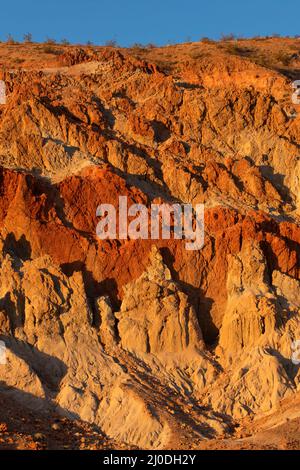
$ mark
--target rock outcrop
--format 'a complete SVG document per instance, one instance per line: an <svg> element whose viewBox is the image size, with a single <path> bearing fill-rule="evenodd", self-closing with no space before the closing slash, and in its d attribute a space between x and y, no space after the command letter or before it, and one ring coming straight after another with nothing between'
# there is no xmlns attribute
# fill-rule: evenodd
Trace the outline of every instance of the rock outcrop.
<svg viewBox="0 0 300 470"><path fill-rule="evenodd" d="M300 142L298 106L292 119L289 114L290 76L298 68L261 67L253 58L230 53L230 46L200 43L167 48L173 59L169 60L164 48L129 50L66 46L45 66L42 50L35 62L24 45L25 67L13 69L7 56L8 67L0 73L7 86L7 105L0 105L0 335L7 348L7 363L0 366L0 391L25 407L92 423L116 443L143 448L164 448L230 436L243 419L271 414L300 393L299 364L291 359L300 336L300 182L299 149ZM143 204L150 210L153 203L205 204L205 240L201 251L186 251L185 240L145 239L98 240L96 209L101 202L118 206L118 196L127 196L129 204Z"/></svg>

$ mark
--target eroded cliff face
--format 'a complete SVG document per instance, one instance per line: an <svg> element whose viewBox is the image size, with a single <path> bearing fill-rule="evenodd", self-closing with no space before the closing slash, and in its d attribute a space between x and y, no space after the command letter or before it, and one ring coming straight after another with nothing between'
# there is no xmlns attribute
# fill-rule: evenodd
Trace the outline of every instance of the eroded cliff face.
<svg viewBox="0 0 300 470"><path fill-rule="evenodd" d="M205 54L187 61L179 55L168 70L168 59L158 61L159 49L151 61L120 50L67 48L56 63L2 72L8 88L7 105L0 105L0 156L1 166L0 231L0 334L7 347L7 365L0 365L0 378L5 393L29 407L58 413L95 424L114 441L146 448L176 446L229 436L242 419L275 411L283 399L293 400L300 388L299 366L292 363L292 342L300 338L300 280L299 171L300 118L289 118L287 102L291 91L288 79L278 72L204 44ZM129 204L166 202L205 203L205 245L200 251L186 251L184 240L98 240L96 209L100 203L118 204L118 196L127 196Z"/></svg>

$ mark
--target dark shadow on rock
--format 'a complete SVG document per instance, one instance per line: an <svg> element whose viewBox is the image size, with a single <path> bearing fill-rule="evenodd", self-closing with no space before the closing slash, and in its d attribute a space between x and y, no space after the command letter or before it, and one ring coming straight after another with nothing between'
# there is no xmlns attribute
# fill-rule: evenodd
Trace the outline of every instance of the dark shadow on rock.
<svg viewBox="0 0 300 470"><path fill-rule="evenodd" d="M269 273L270 279L272 278L272 271L277 270L283 272L279 265L278 258L274 252L271 243L265 241L261 242L261 247L265 256ZM285 242L289 250L289 251L293 251L296 255L297 259L295 263L295 269L300 263L300 245L296 242L285 237L281 237ZM288 271L283 273L294 278Z"/></svg>
<svg viewBox="0 0 300 470"><path fill-rule="evenodd" d="M7 292L4 297L0 299L0 310L5 313L8 319L9 323L9 328L11 333L14 334L15 328L24 326L25 314L25 298L23 293L19 292L17 297L16 304L11 298L11 293Z"/></svg>
<svg viewBox="0 0 300 470"><path fill-rule="evenodd" d="M210 312L214 301L210 298L207 298L200 287L196 287L179 279L178 272L173 268L175 259L169 248L165 247L160 250L165 264L167 265L171 272L172 278L176 281L183 292L187 294L191 303L195 309L205 343L209 346L213 346L216 342L219 334L219 330L214 323Z"/></svg>
<svg viewBox="0 0 300 470"><path fill-rule="evenodd" d="M86 269L84 262L78 260L70 263L65 263L60 266L64 274L71 278L74 272L82 272L85 290L90 307L93 314L93 325L96 326L99 324L99 315L95 307L95 299L101 296L109 296L111 303L113 311L118 311L120 307L121 303L118 292L118 286L116 280L112 278L108 278L102 281L97 281L94 277L93 273Z"/></svg>
<svg viewBox="0 0 300 470"><path fill-rule="evenodd" d="M290 190L284 183L285 175L278 173L274 173L274 169L271 166L267 165L262 165L259 167L263 177L265 178L273 184L278 192L281 196L283 201L292 205L293 201L290 194Z"/></svg>
<svg viewBox="0 0 300 470"><path fill-rule="evenodd" d="M66 106L62 105L54 106L51 101L49 97L45 96L44 95L41 99L41 100L43 104L54 116L59 117L65 117L68 122L76 124L82 124L82 120L70 111Z"/></svg>
<svg viewBox="0 0 300 470"><path fill-rule="evenodd" d="M165 384L163 386L159 379L154 376L151 368L143 359L139 358L134 354L128 351L127 354L128 358L139 366L135 371L134 380L138 380L143 387L143 394L148 398L150 402L154 402L159 403L161 408L174 410L178 420L186 427L189 427L193 432L200 433L211 439L217 436L215 429L205 422L197 423L190 414L191 413L181 412L187 403L192 405L194 410L201 414L202 417L206 417L209 419L213 410L210 405L206 406L200 405L198 400L194 397L189 388L186 388L183 393L180 388L174 383L172 384L172 388ZM230 416L223 414L222 418L228 426L233 426L233 420ZM177 401L174 397L174 392L173 387L177 388L177 392L181 398L181 404L178 403L178 394L177 397ZM183 382L181 385L184 388ZM124 366L126 364L120 363Z"/></svg>
<svg viewBox="0 0 300 470"><path fill-rule="evenodd" d="M289 79L293 81L298 80L300 79L300 72L298 68L290 68L284 69L286 68L275 67L274 70L283 75Z"/></svg>
<svg viewBox="0 0 300 470"><path fill-rule="evenodd" d="M171 134L170 130L160 121L155 120L153 121L152 122L152 127L154 131L154 137L156 142L160 143L164 142L170 138Z"/></svg>
<svg viewBox="0 0 300 470"><path fill-rule="evenodd" d="M26 238L24 234L17 240L14 233L10 232L6 237L4 241L3 249L3 253L6 254L14 255L24 261L31 259L31 246L30 242Z"/></svg>
<svg viewBox="0 0 300 470"><path fill-rule="evenodd" d="M115 123L115 118L110 108L105 108L101 100L95 94L92 98L92 102L96 104L98 108L98 109L104 118L108 127L112 129L114 127Z"/></svg>
<svg viewBox="0 0 300 470"><path fill-rule="evenodd" d="M5 440L0 443L0 450L12 450L17 449L20 444L27 447L30 442L39 442L43 448L52 449L64 449L65 444L71 444L73 449L80 449L83 428L76 422L80 420L80 416L61 407L47 398L42 398L14 387L7 386L4 381L0 381L0 392L1 420L4 421L7 427L7 434L9 439ZM66 418L71 421L66 423L63 419L61 426L64 428L60 432L52 430L51 423L60 422L62 418ZM100 439L102 434L99 428L91 425L94 431L98 431ZM36 433L42 434L40 438L35 438ZM69 427L67 432L65 426Z"/></svg>
<svg viewBox="0 0 300 470"><path fill-rule="evenodd" d="M5 345L9 349L18 357L25 361L29 366L38 376L44 388L45 392L49 391L53 393L58 393L60 383L67 372L67 366L61 360L54 356L45 353L30 344L10 336L0 335L0 340L4 341Z"/></svg>
<svg viewBox="0 0 300 470"><path fill-rule="evenodd" d="M185 82L177 82L174 84L178 87L183 88L187 90L192 90L201 89L205 88L202 85L196 84Z"/></svg>
<svg viewBox="0 0 300 470"><path fill-rule="evenodd" d="M294 380L297 376L300 368L300 364L297 365L292 363L292 348L291 351L291 357L288 358L283 356L280 352L270 347L268 349L267 347L267 352L272 356L276 357L280 363L283 367L290 380L292 381L295 387L296 387Z"/></svg>

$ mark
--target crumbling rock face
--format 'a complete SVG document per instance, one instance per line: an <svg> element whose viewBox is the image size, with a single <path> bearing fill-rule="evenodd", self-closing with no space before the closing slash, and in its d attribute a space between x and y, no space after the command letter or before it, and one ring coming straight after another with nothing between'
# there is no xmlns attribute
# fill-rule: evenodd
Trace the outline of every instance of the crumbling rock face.
<svg viewBox="0 0 300 470"><path fill-rule="evenodd" d="M124 294L123 286L140 276L145 268L147 257L153 243L151 240L99 241L96 237L96 229L97 223L96 210L100 202L110 203L118 207L118 195L127 195L129 207L132 203L142 203L150 206L149 198L143 191L108 169L93 165L85 168L56 184L52 184L45 179L11 170L2 169L2 195L0 207L1 231L6 249L12 246L14 251L23 259L34 258L49 254L56 264L61 266L64 273L69 276L78 271L82 272L84 283L88 296L94 299L102 295L109 295L116 310ZM291 222L276 221L261 211L252 211L244 215L235 210L219 206L206 209L205 214L206 237L203 249L196 252L187 251L183 240L158 240L157 245L163 248L163 254L174 274L182 284L184 291L190 296L201 326L204 338L208 342L214 341L221 326L227 300L227 290L226 283L228 266L227 255L235 255L241 250L241 240L250 240L260 242L270 270L277 270L295 279L300 279L298 244L300 240L300 228Z"/></svg>
<svg viewBox="0 0 300 470"><path fill-rule="evenodd" d="M211 411L193 413L190 417L192 428L197 430L197 436L205 437L226 433L227 424L217 417L219 412L238 418L249 413L267 411L275 407L281 399L295 392L299 378L283 358L285 351L284 333L274 320L276 312L269 307L270 323L261 329L261 317L265 314L263 308L251 309L251 302L239 303L231 317L226 311L220 334L219 361L206 350L196 314L187 297L174 281L158 250L153 247L147 270L135 281L124 288L125 292L119 313L113 311L108 297L100 297L93 309L87 298L81 273L76 272L68 279L49 257L23 261L12 254L4 254L2 259L3 277L1 281L1 335L8 349L8 363L0 369L0 379L6 382L7 392L30 407L45 409L55 408L62 414L97 424L112 438L144 447L164 447L172 437L172 404L167 404L171 397L176 400L181 411L176 420L185 420L185 402L192 396L202 404L207 403ZM228 283L231 295L255 286L255 274L262 282L264 275L263 267L256 270L263 254L252 246L250 260L248 247L239 254L239 266L244 257L253 269L252 278L247 271L244 277L233 262L233 271ZM288 295L290 283L286 278L275 275L278 293L273 298L280 303L282 294ZM289 334L295 334L300 325L294 320L286 329ZM235 359L227 367L228 375L222 372L229 355ZM160 409L158 397L165 402L165 410ZM209 422L210 432L203 432ZM293 305L300 300L292 298ZM157 391L153 392L153 380Z"/></svg>
<svg viewBox="0 0 300 470"><path fill-rule="evenodd" d="M243 418L274 412L282 400L292 400L300 388L299 366L291 361L293 343L300 338L299 308L300 304L299 149L299 115L290 120L286 107L291 83L279 72L259 66L244 57L231 56L222 48L203 44L197 57L187 44L173 51L170 64L163 48L129 53L116 48L68 47L48 66L38 65L0 72L7 85L7 104L0 107L0 335L7 348L7 363L0 368L1 389L27 406L46 411L55 408L59 413L95 424L119 443L146 448L160 448L217 437L226 437ZM150 210L151 203L205 203L205 242L201 251L187 252L184 240L98 240L96 209L101 202L118 206L119 195L128 197L128 205L141 202Z"/></svg>
<svg viewBox="0 0 300 470"><path fill-rule="evenodd" d="M222 378L216 382L213 392L208 394L207 402L211 404L213 408L237 418L242 418L249 414L254 414L274 411L282 399L295 393L296 389L292 379L292 375L289 377L281 361L270 352L260 348L256 348L249 351L238 359L238 365L228 370L230 377Z"/></svg>
<svg viewBox="0 0 300 470"><path fill-rule="evenodd" d="M298 338L300 325L298 314L300 303L300 283L278 271L273 271L272 279L269 277L265 258L262 251L258 245L245 243L237 257L230 257L227 284L228 297L227 306L220 332L219 348L234 361L238 353L259 346L271 346L284 356L289 354L289 348L290 344L286 344L283 351L277 341L282 343L285 335L290 336L290 342Z"/></svg>
<svg viewBox="0 0 300 470"><path fill-rule="evenodd" d="M5 255L2 260L5 276L1 281L2 304L9 299L10 308L2 309L2 337L8 349L8 363L0 369L0 379L5 381L9 393L27 406L48 409L55 407L62 414L97 424L109 435L120 441L131 443L144 447L160 447L166 445L172 433L166 416L160 412L158 404L150 392L153 380L157 381L158 392L168 402L167 388L181 389L184 395L186 387L196 390L215 374L213 360L200 352L204 347L196 316L185 295L180 293L158 251L153 250L150 268L132 288L133 292L139 290L144 297L151 294L149 287L151 283L161 290L162 310L153 313L153 321L164 323L163 310L171 316L158 343L157 329L149 327L148 336L152 351L144 351L144 344L137 342L137 349L140 359L130 354L130 340L133 345L136 334L135 329L125 330L121 319L117 324L117 319L129 307L130 287L122 304L120 313L113 314L107 298L99 298L96 310L100 316L97 323L86 297L81 273L75 273L69 279L55 266L49 257L23 262L12 255ZM219 433L218 429L223 429L219 419L211 413L210 419L216 422L216 429L212 428L212 433ZM151 320L150 311L144 317L141 309L141 328ZM174 307L175 298L183 303L178 313ZM193 424L201 435L201 426L197 419ZM144 368L142 358L148 371L147 377L143 380ZM169 287L170 294L165 298L166 283ZM204 365L208 371L206 377L203 371Z"/></svg>
<svg viewBox="0 0 300 470"><path fill-rule="evenodd" d="M226 396L217 392L211 394L211 403L217 408L238 417L246 415L250 411L267 411L276 406L280 400L289 395L299 387L300 381L299 368L290 361L292 342L299 337L300 331L299 311L300 301L300 283L277 271L273 271L272 280L268 275L266 262L261 249L257 245L245 244L237 257L230 257L227 283L228 301L220 333L220 338L217 353L222 364L228 371L230 378L225 379L226 387Z"/></svg>
<svg viewBox="0 0 300 470"><path fill-rule="evenodd" d="M160 254L154 250L153 263L143 275L131 285L125 287L125 294L122 301L121 310L116 316L119 320L118 327L122 348L134 353L150 353L155 354L164 353L171 353L175 354L190 348L202 348L202 335L194 309L189 303L187 295L179 291L177 286L171 279L170 271L164 265Z"/></svg>

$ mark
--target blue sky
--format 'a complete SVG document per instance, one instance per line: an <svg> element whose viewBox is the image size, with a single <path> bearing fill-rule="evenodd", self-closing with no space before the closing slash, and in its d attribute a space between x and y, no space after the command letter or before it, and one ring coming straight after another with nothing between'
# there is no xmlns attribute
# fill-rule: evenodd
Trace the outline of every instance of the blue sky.
<svg viewBox="0 0 300 470"><path fill-rule="evenodd" d="M65 38L75 43L85 43L89 40L96 44L102 44L106 41L112 39L125 46L135 43L148 43L165 44L169 42L184 42L188 40L196 41L205 36L217 39L223 34L233 33L247 37L257 35L269 35L276 33L283 35L293 35L300 34L300 0L162 0L60 0L2 0L0 4L0 40L6 40L8 34L21 41L24 33L31 32L35 41L42 42L47 36L59 40Z"/></svg>

